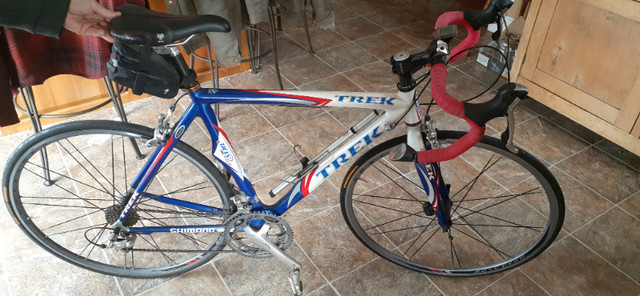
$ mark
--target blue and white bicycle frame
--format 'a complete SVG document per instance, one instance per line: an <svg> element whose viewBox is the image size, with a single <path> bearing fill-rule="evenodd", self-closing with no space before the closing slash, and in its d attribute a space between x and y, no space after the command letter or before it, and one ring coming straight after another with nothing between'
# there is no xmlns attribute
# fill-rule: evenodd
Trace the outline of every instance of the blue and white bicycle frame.
<svg viewBox="0 0 640 296"><path fill-rule="evenodd" d="M151 198L157 201L212 214L229 214L222 209L162 196L151 195L144 192L163 162L196 118L201 118L211 136L214 156L232 176L240 191L246 196L251 212L264 212L280 216L310 193L375 139L379 137L386 131L393 128L403 117L407 125L407 144L417 151L426 150L421 131L419 106L414 98L416 91L391 93L337 92L279 91L216 89L203 89L190 93L192 102L174 126L170 136L152 154L133 182L130 190L135 190L125 207L118 221L113 225L122 227L124 219L141 197ZM251 183L248 179L229 139L219 125L216 116L211 107L212 104L254 104L316 107L320 106L362 108L373 109L372 113L350 129L345 135L329 146L317 156L309 161L309 165L274 189L276 193L289 185L294 184L289 191L273 205L265 205L259 200ZM441 218L438 209L443 199L448 200L448 192L440 174L437 164L415 164L429 201L438 215L441 225L452 223ZM156 232L224 232L224 225L191 225L193 226L133 227L126 230L130 233L150 234Z"/></svg>

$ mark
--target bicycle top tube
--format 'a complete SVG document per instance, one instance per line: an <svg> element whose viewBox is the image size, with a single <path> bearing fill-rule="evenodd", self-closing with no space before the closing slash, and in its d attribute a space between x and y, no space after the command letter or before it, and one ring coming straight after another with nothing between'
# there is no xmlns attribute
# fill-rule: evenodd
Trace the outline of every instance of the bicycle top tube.
<svg viewBox="0 0 640 296"><path fill-rule="evenodd" d="M291 91L269 90L251 90L223 89L203 88L190 94L194 102L208 104L255 104L309 107L341 107L375 109L385 110L404 109L408 108L412 102L412 96L403 95L399 93L357 92L331 91Z"/></svg>

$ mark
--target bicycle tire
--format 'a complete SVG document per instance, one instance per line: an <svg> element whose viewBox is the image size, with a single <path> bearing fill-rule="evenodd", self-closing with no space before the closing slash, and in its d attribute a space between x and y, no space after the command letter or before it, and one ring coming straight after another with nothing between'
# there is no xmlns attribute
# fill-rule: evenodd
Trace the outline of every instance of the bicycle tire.
<svg viewBox="0 0 640 296"><path fill-rule="evenodd" d="M126 252L101 247L111 232L109 220L120 211L109 207L122 205L122 199L129 184L147 160L136 158L130 138L148 155L156 148L143 145L147 140L153 138L153 130L139 125L110 121L79 121L56 126L36 134L21 144L9 159L3 177L3 185L8 209L22 230L38 245L59 258L83 268L103 274L134 278L153 278L179 275L200 266L216 256L225 245L223 236L218 233L177 234L168 233L138 234L133 249ZM212 162L194 148L183 142L178 142L148 186L146 192L160 194L177 199L187 200L224 209L225 215L207 216L142 196L134 209L139 218L131 222L134 227L175 225L220 224L231 214L230 202L231 190L229 184ZM50 174L53 185L44 185L44 169L39 156L43 147L48 151ZM194 253L174 251L188 249L198 251ZM144 248L152 251L136 251Z"/></svg>
<svg viewBox="0 0 640 296"><path fill-rule="evenodd" d="M453 224L447 233L439 226L437 217L423 207L428 202L413 163L392 162L387 156L391 148L406 141L406 135L378 144L356 161L346 174L341 190L341 207L344 219L355 236L369 249L389 261L409 269L437 276L463 277L493 274L517 267L536 257L550 245L559 233L564 217L564 199L559 185L547 168L532 156L521 149L515 154L508 151L500 140L488 137L456 159L439 163L442 175L450 188ZM463 136L464 132L448 131L438 131L438 138L441 145L449 144ZM464 176L469 177L469 182L461 181Z"/></svg>

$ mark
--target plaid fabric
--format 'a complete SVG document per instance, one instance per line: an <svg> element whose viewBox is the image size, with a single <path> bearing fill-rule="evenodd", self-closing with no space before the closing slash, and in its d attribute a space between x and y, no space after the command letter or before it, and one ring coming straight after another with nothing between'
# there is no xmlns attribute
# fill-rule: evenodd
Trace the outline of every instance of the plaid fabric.
<svg viewBox="0 0 640 296"><path fill-rule="evenodd" d="M8 73L18 79L10 84L14 91L19 86L36 85L41 84L50 77L61 74L72 74L91 79L103 78L107 73L106 64L109 58L111 44L97 37L80 36L67 30L63 30L59 39L29 33L25 31L14 29L3 28L0 38L4 38L8 47L8 56L5 56L6 62L10 64L8 68L16 73ZM128 3L145 6L145 0L100 0L101 4L108 8L112 9L123 4ZM4 92L0 98L0 109L12 109L11 97L6 98ZM4 115L0 121L0 125L7 125L4 121ZM7 81L0 81L1 84Z"/></svg>

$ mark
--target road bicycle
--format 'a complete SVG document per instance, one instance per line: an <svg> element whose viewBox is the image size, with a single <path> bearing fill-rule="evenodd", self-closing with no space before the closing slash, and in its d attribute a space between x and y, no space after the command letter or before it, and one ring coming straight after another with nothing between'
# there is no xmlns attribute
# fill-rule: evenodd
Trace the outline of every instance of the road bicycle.
<svg viewBox="0 0 640 296"><path fill-rule="evenodd" d="M10 157L2 178L6 206L21 229L38 245L63 260L92 271L121 277L146 278L176 276L206 263L223 251L258 258L274 256L291 268L290 280L294 294L301 295L300 264L284 252L293 242L291 227L281 216L359 154L364 153L350 166L340 187L340 204L345 221L355 236L373 252L402 267L429 274L458 277L485 275L505 271L532 260L551 244L561 228L564 215L563 195L556 180L544 165L513 143L515 105L528 94L525 87L512 83L505 84L491 101L475 104L458 101L446 93L446 66L478 41L479 28L496 20L511 1L495 0L483 12L448 12L439 17L431 46L418 54L398 53L391 60L392 71L398 75L398 93L275 91L201 88L173 42L204 31L228 31L228 22L219 18L167 16L142 10L122 10L124 15L111 21L111 33L118 42L149 45L176 68L191 102L175 124L168 123L176 100L154 129L134 124L111 121L77 121L52 127L25 140ZM269 206L260 200L210 105L214 104L257 104L311 107L371 108L372 112L313 158L299 156L299 168L269 193L281 198ZM437 130L419 109L417 85L430 75L433 98L443 110L467 121L471 127L469 132ZM214 162L180 139L198 117L211 137ZM508 127L500 139L484 136L485 125L490 119L507 116ZM450 52L447 46L457 32L455 24L464 25L468 32L466 39ZM384 132L403 126L407 134L374 145ZM46 149L50 163L45 167L39 159L39 152ZM416 79L416 72L431 69Z"/></svg>

